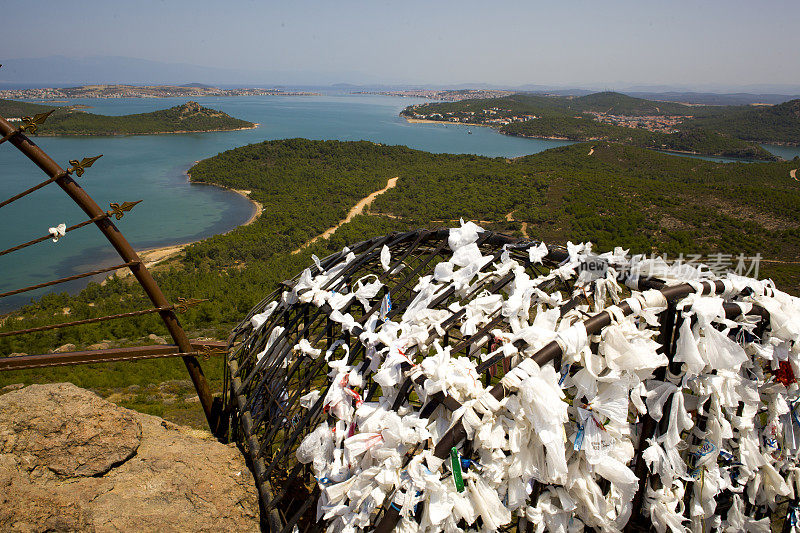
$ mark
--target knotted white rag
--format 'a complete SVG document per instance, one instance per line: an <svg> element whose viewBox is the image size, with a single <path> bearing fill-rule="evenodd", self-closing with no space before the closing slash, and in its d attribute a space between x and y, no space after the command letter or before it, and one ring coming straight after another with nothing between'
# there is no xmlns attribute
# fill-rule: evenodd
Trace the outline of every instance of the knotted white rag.
<svg viewBox="0 0 800 533"><path fill-rule="evenodd" d="M65 236L66 231L66 227L65 223L61 223L54 227L50 227L48 231L53 237L53 242L57 242L60 238Z"/></svg>

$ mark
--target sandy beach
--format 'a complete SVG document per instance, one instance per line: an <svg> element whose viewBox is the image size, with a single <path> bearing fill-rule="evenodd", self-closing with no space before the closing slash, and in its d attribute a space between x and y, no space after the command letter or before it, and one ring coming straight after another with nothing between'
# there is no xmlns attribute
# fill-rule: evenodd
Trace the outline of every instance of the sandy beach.
<svg viewBox="0 0 800 533"><path fill-rule="evenodd" d="M162 262L179 254L183 249L197 241L193 241L185 243L161 247L137 250L137 253L148 269ZM246 226L251 224L260 217L263 211L263 206L258 202L250 198L251 190L246 190L232 189L217 185L213 185L218 187L230 190L247 198L253 205L255 209L251 216L242 226ZM129 269L122 269L117 271L117 277L125 277L131 274ZM232 232L236 227L227 232L221 233L222 235Z"/></svg>

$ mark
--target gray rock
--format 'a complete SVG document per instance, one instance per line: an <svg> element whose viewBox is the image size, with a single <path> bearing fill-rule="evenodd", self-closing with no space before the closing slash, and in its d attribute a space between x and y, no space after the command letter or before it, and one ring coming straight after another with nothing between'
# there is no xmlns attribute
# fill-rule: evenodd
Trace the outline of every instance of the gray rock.
<svg viewBox="0 0 800 533"><path fill-rule="evenodd" d="M94 476L108 472L115 464L123 462L134 455L141 441L141 426L132 411L125 411L89 392L67 383L48 385L34 385L5 395L0 406L0 453L9 453L24 459L31 469L38 467L47 468L59 476L68 477Z"/></svg>
<svg viewBox="0 0 800 533"><path fill-rule="evenodd" d="M52 351L55 353L71 352L76 350L76 345L71 343L69 343L59 347Z"/></svg>
<svg viewBox="0 0 800 533"><path fill-rule="evenodd" d="M162 345L167 344L166 340L163 336L159 336L152 333L148 335L148 338L157 344L161 344Z"/></svg>
<svg viewBox="0 0 800 533"><path fill-rule="evenodd" d="M106 342L102 342L94 344L93 344L86 347L86 350L105 350L110 348L110 345Z"/></svg>

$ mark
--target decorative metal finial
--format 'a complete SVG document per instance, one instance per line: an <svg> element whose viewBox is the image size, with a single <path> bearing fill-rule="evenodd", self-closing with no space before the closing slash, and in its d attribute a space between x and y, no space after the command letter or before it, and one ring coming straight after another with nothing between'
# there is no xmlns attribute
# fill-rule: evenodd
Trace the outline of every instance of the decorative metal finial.
<svg viewBox="0 0 800 533"><path fill-rule="evenodd" d="M124 213L129 211L137 204L142 202L142 200L138 200L140 201L130 202L126 201L121 204L117 203L110 203L111 211L108 211L108 216L113 216L119 221L124 215Z"/></svg>
<svg viewBox="0 0 800 533"><path fill-rule="evenodd" d="M202 345L198 351L200 356L202 357L204 361L208 361L212 355L213 356L226 355L228 351L224 348L215 346L206 345Z"/></svg>
<svg viewBox="0 0 800 533"><path fill-rule="evenodd" d="M33 134L37 132L39 125L42 125L47 119L55 110L54 109L47 112L37 114L32 117L28 116L24 116L21 120L25 123L18 129L21 131L26 131L29 133Z"/></svg>
<svg viewBox="0 0 800 533"><path fill-rule="evenodd" d="M208 301L208 299L204 299L188 298L179 297L177 300L178 304L175 304L175 307L179 312L184 313L191 307L194 307L200 304L200 303Z"/></svg>
<svg viewBox="0 0 800 533"><path fill-rule="evenodd" d="M85 169L91 167L95 161L102 157L102 154L94 157L89 157L83 158L80 162L77 160L69 160L69 163L73 166L67 170L67 173L75 173L79 177L81 177L85 171Z"/></svg>

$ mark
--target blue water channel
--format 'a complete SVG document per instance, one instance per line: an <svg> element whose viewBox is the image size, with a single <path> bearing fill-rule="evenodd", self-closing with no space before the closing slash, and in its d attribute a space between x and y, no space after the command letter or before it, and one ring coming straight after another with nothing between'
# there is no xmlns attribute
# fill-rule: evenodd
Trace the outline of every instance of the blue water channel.
<svg viewBox="0 0 800 533"><path fill-rule="evenodd" d="M137 250L192 241L229 230L245 222L253 213L253 205L241 195L216 187L189 183L184 172L196 161L242 145L269 140L298 137L314 139L368 140L385 144L398 144L436 153L468 153L489 156L517 157L572 143L564 141L519 138L502 135L491 129L449 124L410 124L397 115L404 107L424 101L412 98L355 95L347 96L284 96L220 97L197 99L203 105L260 124L257 129L214 133L98 137L40 137L35 141L66 169L68 160L104 154L78 181L104 209L112 202L144 200L117 225ZM57 243L49 241L0 257L0 293L120 261L96 228L88 227L71 232ZM46 234L49 227L64 223L69 226L87 218L54 184L0 210L0 250ZM0 148L0 199L7 198L45 179L44 174L8 143ZM187 98L143 99L79 99L68 102L90 106L89 112L112 115L147 112L183 104ZM42 294L43 290L0 300L0 312L16 307ZM787 160L800 152L800 148L766 147ZM55 290L78 290L86 281L56 286Z"/></svg>

